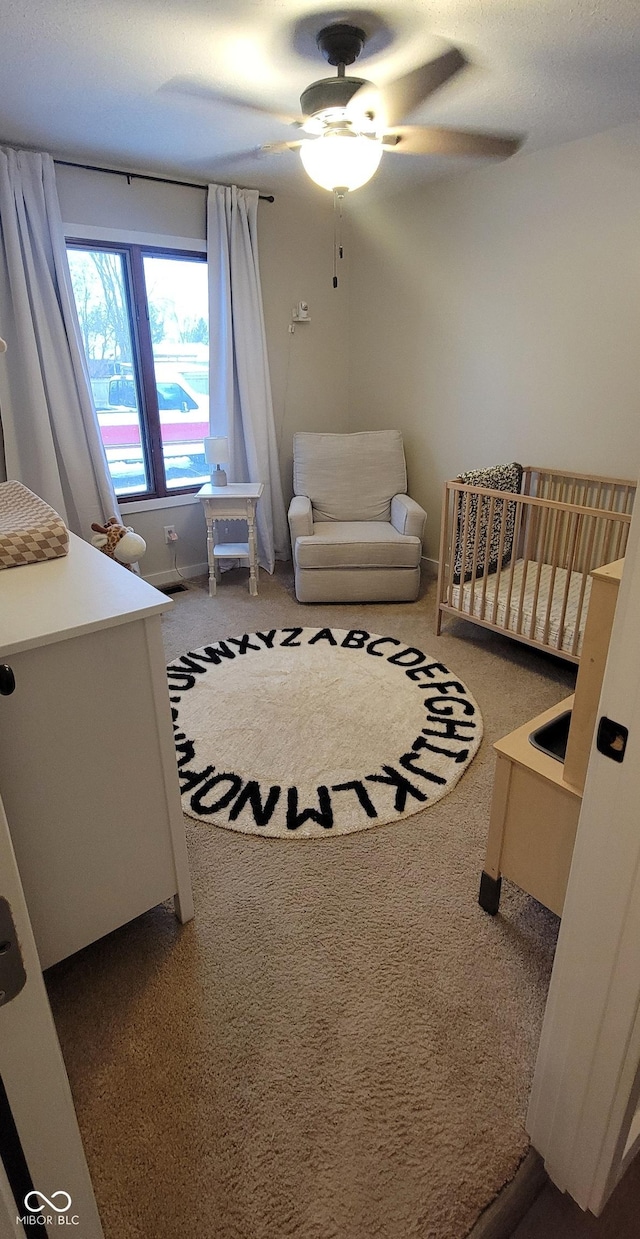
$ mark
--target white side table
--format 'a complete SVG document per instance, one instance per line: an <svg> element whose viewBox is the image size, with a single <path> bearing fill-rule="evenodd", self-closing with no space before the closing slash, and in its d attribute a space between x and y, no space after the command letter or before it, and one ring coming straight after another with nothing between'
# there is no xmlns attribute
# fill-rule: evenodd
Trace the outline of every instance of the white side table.
<svg viewBox="0 0 640 1239"><path fill-rule="evenodd" d="M220 576L218 560L225 558L247 560L249 567L249 594L255 596L258 592L256 533L255 526L255 515L257 503L264 490L264 483L230 483L223 487L216 487L207 482L198 493L198 498L202 501L207 527L207 553L209 569L209 595L214 597ZM248 527L248 542L234 543L222 543L217 540L216 522L224 520L239 520L246 520Z"/></svg>

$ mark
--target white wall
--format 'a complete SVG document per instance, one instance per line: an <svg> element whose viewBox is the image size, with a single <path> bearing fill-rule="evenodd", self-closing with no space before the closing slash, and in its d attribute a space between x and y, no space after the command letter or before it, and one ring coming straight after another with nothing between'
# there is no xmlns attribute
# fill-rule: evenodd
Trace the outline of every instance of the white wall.
<svg viewBox="0 0 640 1239"><path fill-rule="evenodd" d="M442 482L465 469L511 460L635 478L640 470L640 124L533 154L377 203L350 202L352 229L350 347L350 429L399 426L405 435L411 493L428 509L427 555L437 556Z"/></svg>
<svg viewBox="0 0 640 1239"><path fill-rule="evenodd" d="M275 417L286 502L291 492L292 436L295 430L345 429L348 412L347 291L345 278L337 290L332 288L332 254L333 220L331 196L319 190L317 200L276 194L275 203L262 202L259 207L259 247L267 339ZM57 176L62 215L70 235L120 240L125 235L134 241L196 248L204 243L206 194L201 190L146 182L59 166ZM206 555L204 519L199 505L137 509L126 518L147 541L148 549L140 569L156 583L173 578L174 547L165 546L163 525L174 523L180 538L177 548L179 567L204 570ZM310 321L289 334L292 308L300 299L309 302Z"/></svg>

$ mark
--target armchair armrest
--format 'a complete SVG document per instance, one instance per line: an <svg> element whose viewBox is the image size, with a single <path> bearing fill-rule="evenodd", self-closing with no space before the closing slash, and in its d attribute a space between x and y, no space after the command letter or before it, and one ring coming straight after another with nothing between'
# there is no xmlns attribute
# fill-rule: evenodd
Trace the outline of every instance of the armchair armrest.
<svg viewBox="0 0 640 1239"><path fill-rule="evenodd" d="M306 496L294 496L289 506L288 517L292 546L293 548L298 537L311 535L313 531L312 508L310 499Z"/></svg>
<svg viewBox="0 0 640 1239"><path fill-rule="evenodd" d="M399 494L391 498L391 525L401 534L422 538L426 517L426 512L418 503L405 494Z"/></svg>

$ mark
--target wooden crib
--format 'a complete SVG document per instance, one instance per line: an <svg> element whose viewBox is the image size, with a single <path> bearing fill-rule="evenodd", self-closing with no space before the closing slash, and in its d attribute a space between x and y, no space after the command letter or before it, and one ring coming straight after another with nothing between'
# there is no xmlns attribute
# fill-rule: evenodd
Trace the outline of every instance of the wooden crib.
<svg viewBox="0 0 640 1239"><path fill-rule="evenodd" d="M520 493L464 484L459 478L445 483L441 534L437 600L436 633L440 633L443 616L452 614L579 663L591 587L590 573L597 567L624 558L636 487L636 482L529 466L524 469Z"/></svg>

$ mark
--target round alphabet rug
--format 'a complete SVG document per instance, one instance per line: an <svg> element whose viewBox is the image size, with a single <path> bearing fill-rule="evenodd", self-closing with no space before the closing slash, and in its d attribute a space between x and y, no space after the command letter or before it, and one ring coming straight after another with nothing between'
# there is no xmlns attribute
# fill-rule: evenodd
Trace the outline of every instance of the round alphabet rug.
<svg viewBox="0 0 640 1239"><path fill-rule="evenodd" d="M407 818L439 800L453 788L477 752L482 736L482 714L465 685L441 662L398 639L355 629L291 627L230 637L179 657L167 668L183 807L191 817L240 832L283 838L327 838Z"/></svg>

